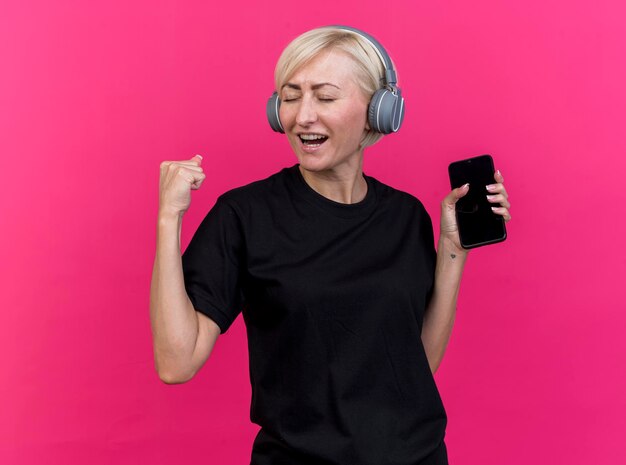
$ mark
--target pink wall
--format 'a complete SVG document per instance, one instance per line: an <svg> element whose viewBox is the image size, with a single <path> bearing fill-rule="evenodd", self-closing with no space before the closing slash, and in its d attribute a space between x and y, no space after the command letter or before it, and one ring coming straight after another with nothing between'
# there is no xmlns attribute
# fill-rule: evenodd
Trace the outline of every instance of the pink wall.
<svg viewBox="0 0 626 465"><path fill-rule="evenodd" d="M219 193L270 174L297 161L284 137L270 132L263 109L272 90L274 65L282 48L299 33L316 26L340 22L362 28L381 40L393 56L408 105L403 129L366 152L364 172L421 198L432 216L438 233L439 203L448 191L447 163L486 152L492 154L505 179L512 205L507 242L472 251L465 271L452 340L436 378L449 416L447 439L450 461L455 465L626 464L626 322L622 280L626 275L624 200L626 77L624 9L621 2L544 1L504 2L497 0L421 2L400 0L381 8L375 1L259 2L82 2L4 1L0 15L0 225L1 301L0 330L0 464L249 463L250 446L258 428L248 421L250 395L243 318L217 344L209 363L187 385L165 386L154 372L149 321L149 286L154 256L159 162L203 154L207 182L194 196L182 230L184 247Z"/></svg>

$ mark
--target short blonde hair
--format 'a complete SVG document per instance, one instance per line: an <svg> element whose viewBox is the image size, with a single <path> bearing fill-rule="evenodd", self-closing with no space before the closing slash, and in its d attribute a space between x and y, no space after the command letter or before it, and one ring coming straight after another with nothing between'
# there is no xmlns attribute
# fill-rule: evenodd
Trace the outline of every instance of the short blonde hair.
<svg viewBox="0 0 626 465"><path fill-rule="evenodd" d="M368 40L364 39L361 35L351 31L335 27L321 27L306 32L297 37L287 45L280 56L275 68L275 89L279 92L282 87L295 73L301 67L309 62L322 52L330 49L339 50L347 54L354 61L356 73L356 81L369 102L376 91L381 88L384 81L384 66L376 51ZM360 144L360 149L373 145L382 138L383 134L370 129Z"/></svg>

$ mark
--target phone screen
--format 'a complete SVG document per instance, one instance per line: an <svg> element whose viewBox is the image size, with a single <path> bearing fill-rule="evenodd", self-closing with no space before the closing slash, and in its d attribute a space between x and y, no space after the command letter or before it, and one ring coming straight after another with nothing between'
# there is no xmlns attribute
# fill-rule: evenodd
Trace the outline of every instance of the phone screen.
<svg viewBox="0 0 626 465"><path fill-rule="evenodd" d="M460 239L462 247L467 249L504 241L506 237L506 231L503 217L495 213L490 207L497 206L489 202L486 197L489 193L485 186L489 184L495 184L493 159L489 154L450 163L448 170L452 189L460 187L466 183L470 184L468 193L456 202L456 216Z"/></svg>

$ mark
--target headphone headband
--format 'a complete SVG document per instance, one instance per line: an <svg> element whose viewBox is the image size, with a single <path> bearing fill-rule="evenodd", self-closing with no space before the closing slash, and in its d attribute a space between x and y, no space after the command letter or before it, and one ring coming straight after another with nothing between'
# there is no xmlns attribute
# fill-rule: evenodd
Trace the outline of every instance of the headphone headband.
<svg viewBox="0 0 626 465"><path fill-rule="evenodd" d="M358 29L352 27L341 25L331 25L325 27L332 28L336 28L346 30L357 34L370 43L379 57L385 68L385 84L395 88L397 81L397 77L390 58L386 51L378 41L370 35Z"/></svg>

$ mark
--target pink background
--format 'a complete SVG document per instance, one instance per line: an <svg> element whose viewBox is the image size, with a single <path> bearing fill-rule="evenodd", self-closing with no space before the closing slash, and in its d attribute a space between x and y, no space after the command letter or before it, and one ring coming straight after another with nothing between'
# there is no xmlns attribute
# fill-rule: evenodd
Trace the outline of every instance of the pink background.
<svg viewBox="0 0 626 465"><path fill-rule="evenodd" d="M160 382L154 369L149 318L149 285L154 261L159 163L204 154L205 184L194 196L183 226L183 248L220 192L269 175L297 161L284 136L270 132L263 109L273 87L273 67L283 47L301 31L337 22L362 28L378 38L392 54L408 106L403 129L365 152L364 172L422 199L431 215L438 235L439 203L448 192L447 165L454 160L490 152L503 174L512 205L507 242L471 251L465 271L452 338L436 378L449 418L446 440L452 465L626 464L626 348L623 283L626 272L624 198L626 77L624 9L621 1L398 1L381 6L377 1L259 2L4 1L0 13L0 232L1 294L0 337L0 464L248 463L257 426L249 423L249 390L245 328L241 315L227 335L219 339L210 360L190 383L172 386Z"/></svg>

